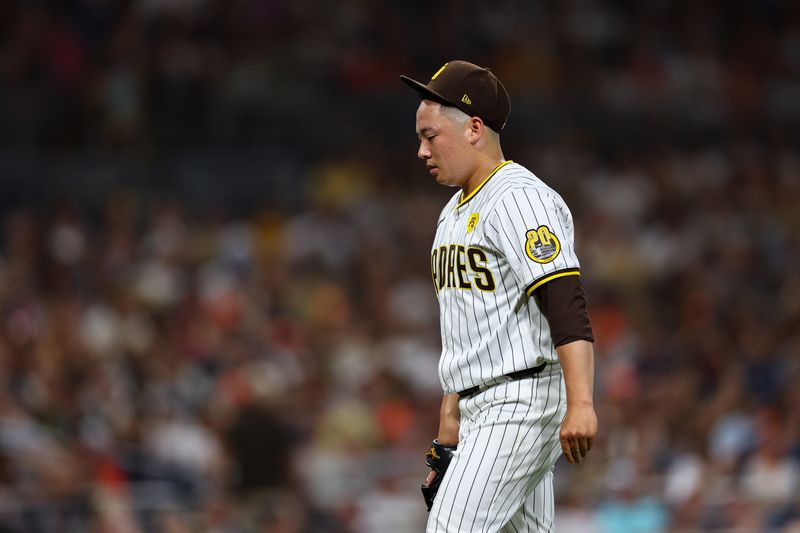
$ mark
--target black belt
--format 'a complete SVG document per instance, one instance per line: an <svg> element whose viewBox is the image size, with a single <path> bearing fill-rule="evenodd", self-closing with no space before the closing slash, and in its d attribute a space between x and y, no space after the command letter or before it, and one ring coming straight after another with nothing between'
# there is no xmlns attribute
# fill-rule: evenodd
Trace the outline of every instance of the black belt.
<svg viewBox="0 0 800 533"><path fill-rule="evenodd" d="M534 376L542 372L546 367L548 363L544 362L535 367L514 372L504 375L488 383L471 387L457 393L460 398L468 397L478 392L480 392L500 383L508 382Z"/></svg>

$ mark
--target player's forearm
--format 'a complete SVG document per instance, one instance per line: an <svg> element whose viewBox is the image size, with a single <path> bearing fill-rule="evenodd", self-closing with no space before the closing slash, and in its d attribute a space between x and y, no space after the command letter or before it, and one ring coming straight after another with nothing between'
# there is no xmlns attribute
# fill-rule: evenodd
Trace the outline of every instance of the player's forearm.
<svg viewBox="0 0 800 533"><path fill-rule="evenodd" d="M460 417L458 405L459 398L458 394L447 394L443 396L440 412L440 418L439 429L437 439L440 443L452 445L458 443L459 427L459 421Z"/></svg>
<svg viewBox="0 0 800 533"><path fill-rule="evenodd" d="M593 406L594 361L593 344L585 340L578 340L563 345L556 348L562 367L567 394L567 406Z"/></svg>

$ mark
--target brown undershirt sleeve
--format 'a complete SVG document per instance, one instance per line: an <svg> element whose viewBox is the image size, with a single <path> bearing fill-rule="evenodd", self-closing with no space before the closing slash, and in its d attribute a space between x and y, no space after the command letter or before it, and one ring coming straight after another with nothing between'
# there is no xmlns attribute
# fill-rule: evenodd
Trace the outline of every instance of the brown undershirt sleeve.
<svg viewBox="0 0 800 533"><path fill-rule="evenodd" d="M542 313L548 321L554 346L560 346L576 340L586 340L594 343L592 329L587 310L587 302L584 290L579 276L564 276L550 281L537 288L533 294Z"/></svg>

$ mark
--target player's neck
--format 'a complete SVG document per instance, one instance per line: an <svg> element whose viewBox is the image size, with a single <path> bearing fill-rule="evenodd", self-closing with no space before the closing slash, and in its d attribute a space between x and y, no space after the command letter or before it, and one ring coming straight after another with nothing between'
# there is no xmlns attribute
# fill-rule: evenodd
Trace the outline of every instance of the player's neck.
<svg viewBox="0 0 800 533"><path fill-rule="evenodd" d="M490 157L482 158L471 176L462 188L462 198L466 198L468 196L501 164L506 160L501 152Z"/></svg>

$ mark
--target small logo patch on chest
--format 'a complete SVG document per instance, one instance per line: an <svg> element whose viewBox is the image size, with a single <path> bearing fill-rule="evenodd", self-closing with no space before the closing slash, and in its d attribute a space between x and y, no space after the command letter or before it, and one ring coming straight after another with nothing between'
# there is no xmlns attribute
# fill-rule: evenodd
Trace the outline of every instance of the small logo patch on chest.
<svg viewBox="0 0 800 533"><path fill-rule="evenodd" d="M479 213L472 213L469 218L466 225L466 230L468 234L472 232L476 227L479 220Z"/></svg>

